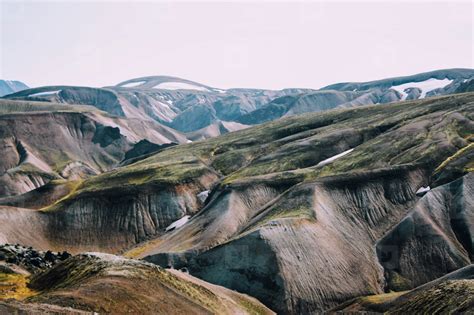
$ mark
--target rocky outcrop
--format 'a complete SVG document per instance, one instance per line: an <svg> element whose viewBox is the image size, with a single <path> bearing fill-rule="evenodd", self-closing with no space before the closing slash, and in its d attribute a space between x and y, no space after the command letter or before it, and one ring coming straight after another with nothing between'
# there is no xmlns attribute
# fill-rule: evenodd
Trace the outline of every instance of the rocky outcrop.
<svg viewBox="0 0 474 315"><path fill-rule="evenodd" d="M176 143L168 143L161 145L153 143L145 139L143 139L134 145L133 148L125 153L124 161L128 160L132 160L136 161L136 158L146 155L149 156L154 153L156 153L168 147L170 147L178 144Z"/></svg>
<svg viewBox="0 0 474 315"><path fill-rule="evenodd" d="M5 267L14 266L18 266L26 270L31 273L35 273L46 270L49 268L70 257L71 255L65 251L61 253L54 253L50 251L39 251L35 250L31 247L26 248L24 246L8 244L0 245L0 265Z"/></svg>

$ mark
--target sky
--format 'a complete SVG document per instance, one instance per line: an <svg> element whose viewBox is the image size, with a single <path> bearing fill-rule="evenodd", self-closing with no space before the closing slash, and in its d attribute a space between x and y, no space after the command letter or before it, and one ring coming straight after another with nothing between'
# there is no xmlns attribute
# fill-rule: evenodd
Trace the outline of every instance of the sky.
<svg viewBox="0 0 474 315"><path fill-rule="evenodd" d="M133 78L152 75L173 75L219 88L246 87L277 89L293 87L319 88L332 83L351 81L366 81L447 68L474 68L473 41L474 14L473 1L378 1L360 2L310 1L290 2L247 1L234 2L128 1L38 1L0 0L0 79L19 80L30 86L57 85L108 86Z"/></svg>

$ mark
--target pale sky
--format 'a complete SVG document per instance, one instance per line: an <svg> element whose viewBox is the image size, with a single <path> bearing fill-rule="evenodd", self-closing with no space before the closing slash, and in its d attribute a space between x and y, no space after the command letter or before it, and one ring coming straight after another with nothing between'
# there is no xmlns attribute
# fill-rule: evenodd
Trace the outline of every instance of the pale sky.
<svg viewBox="0 0 474 315"><path fill-rule="evenodd" d="M248 87L276 89L294 87L318 88L330 84L345 81L366 81L445 68L474 68L473 51L473 1L419 2L408 1L334 2L281 2L275 3L259 1L232 2L120 1L16 1L0 0L0 79L23 80L28 86L59 85L107 86L116 84L127 79L151 75L173 75L216 87Z"/></svg>

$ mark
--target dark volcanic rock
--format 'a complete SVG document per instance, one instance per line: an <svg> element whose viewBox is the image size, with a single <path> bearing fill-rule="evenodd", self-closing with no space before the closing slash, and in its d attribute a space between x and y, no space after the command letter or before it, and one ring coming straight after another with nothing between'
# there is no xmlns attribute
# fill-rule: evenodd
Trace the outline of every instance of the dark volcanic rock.
<svg viewBox="0 0 474 315"><path fill-rule="evenodd" d="M61 253L54 253L49 250L45 252L35 250L31 247L26 247L19 245L3 244L5 245L0 245L0 262L3 261L7 263L19 266L25 269L31 273L36 273L45 270L70 257L71 255L65 251Z"/></svg>
<svg viewBox="0 0 474 315"><path fill-rule="evenodd" d="M168 143L160 145L158 144L153 143L145 139L143 139L134 145L132 149L126 152L125 155L124 160L127 160L136 158L145 155L150 155L148 154L159 152L159 151L169 147L177 145L177 143Z"/></svg>
<svg viewBox="0 0 474 315"><path fill-rule="evenodd" d="M121 138L120 130L118 127L114 127L98 125L96 128L94 135L91 142L98 143L103 147L106 147L111 144L116 140Z"/></svg>

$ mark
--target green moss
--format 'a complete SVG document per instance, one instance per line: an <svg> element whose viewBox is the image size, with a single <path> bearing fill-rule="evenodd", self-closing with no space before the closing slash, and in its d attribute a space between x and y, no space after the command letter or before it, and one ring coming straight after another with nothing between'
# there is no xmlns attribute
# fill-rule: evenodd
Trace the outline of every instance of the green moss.
<svg viewBox="0 0 474 315"><path fill-rule="evenodd" d="M180 278L166 271L162 271L158 273L159 280L164 284L169 286L178 291L182 294L188 297L192 300L198 302L198 304L207 308L216 313L218 313L222 311L219 299L213 292L204 287L191 282Z"/></svg>
<svg viewBox="0 0 474 315"><path fill-rule="evenodd" d="M450 156L446 159L435 169L435 173L439 172L443 169L450 163L457 159L465 154L467 154L470 152L474 152L474 143L470 143L470 144L457 151L457 152ZM472 163L468 164L466 168L469 169L469 168Z"/></svg>
<svg viewBox="0 0 474 315"><path fill-rule="evenodd" d="M404 164L415 164L433 167L447 158L456 147L452 143L473 130L471 126L460 119L445 125L433 123L438 119L455 108L459 116L465 115L471 111L473 94L453 97L443 97L426 100L337 110L293 116L203 141L172 147L131 165L85 180L76 193L83 193L128 188L139 188L144 185L174 185L194 181L208 171L226 176L222 180L222 184L226 185L248 180L286 180L294 182L309 181L321 177ZM344 150L349 146L355 148L354 151L322 167L316 165L323 159Z"/></svg>
<svg viewBox="0 0 474 315"><path fill-rule="evenodd" d="M397 291L404 291L410 289L412 286L411 281L398 273L394 271L390 271L388 275L388 280L387 278L388 283L388 287L392 290Z"/></svg>
<svg viewBox="0 0 474 315"><path fill-rule="evenodd" d="M238 301L239 305L249 314L253 315L268 314L268 310L265 308L260 304L254 303L252 300L248 299L240 298L239 296Z"/></svg>
<svg viewBox="0 0 474 315"><path fill-rule="evenodd" d="M424 290L405 300L400 304L390 309L386 314L461 314L467 312L471 309L474 302L474 282L471 280L457 280L453 281L445 281L429 289Z"/></svg>

